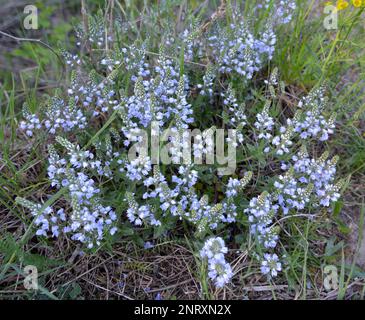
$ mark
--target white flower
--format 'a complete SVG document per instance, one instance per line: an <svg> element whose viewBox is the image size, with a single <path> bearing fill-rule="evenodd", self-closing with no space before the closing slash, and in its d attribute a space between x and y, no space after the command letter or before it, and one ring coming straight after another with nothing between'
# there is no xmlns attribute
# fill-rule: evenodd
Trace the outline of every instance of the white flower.
<svg viewBox="0 0 365 320"><path fill-rule="evenodd" d="M278 273L282 270L282 266L276 254L272 254L264 253L264 258L261 263L261 270L262 274L271 276L272 277L276 277Z"/></svg>

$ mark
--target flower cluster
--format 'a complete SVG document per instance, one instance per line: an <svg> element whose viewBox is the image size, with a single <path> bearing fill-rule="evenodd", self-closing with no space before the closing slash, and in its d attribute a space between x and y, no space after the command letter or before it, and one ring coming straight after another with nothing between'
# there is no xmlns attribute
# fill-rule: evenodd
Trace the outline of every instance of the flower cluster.
<svg viewBox="0 0 365 320"><path fill-rule="evenodd" d="M333 116L326 118L324 114L326 108L327 100L324 94L324 87L317 88L319 89L314 89L298 103L298 109L292 118L286 119L286 125L280 125L277 136L274 133L274 123L273 119L269 114L269 109L272 102L267 100L262 111L256 115L257 120L254 124L257 130L257 139L262 139L266 141L266 148L263 150L267 153L274 148L276 155L281 156L288 153L295 140L304 140L312 138L319 138L320 141L328 140L330 134L334 133L336 113L331 115ZM268 82L272 92L274 89L272 83L272 76ZM275 95L273 91L272 95Z"/></svg>
<svg viewBox="0 0 365 320"><path fill-rule="evenodd" d="M77 54L72 54L63 49L61 49L61 53L64 58L67 65L71 68L73 68L77 66L77 65L81 65L81 60Z"/></svg>
<svg viewBox="0 0 365 320"><path fill-rule="evenodd" d="M227 108L227 112L230 126L237 129L238 132L237 135L238 142L241 144L244 139L242 132L243 127L247 124L247 118L245 112L244 104L238 104L237 99L235 96L235 92L231 84L230 84L226 92L222 94L223 99L223 103Z"/></svg>
<svg viewBox="0 0 365 320"><path fill-rule="evenodd" d="M26 104L25 104L23 108L23 114L24 120L21 121L19 125L20 129L24 130L27 135L31 137L32 136L35 129L41 129L42 126L40 121L37 115L33 114L31 114Z"/></svg>
<svg viewBox="0 0 365 320"><path fill-rule="evenodd" d="M273 21L276 21L276 23L281 24L285 24L289 23L292 19L293 17L293 13L296 8L296 4L295 1L289 0L280 0L276 1L270 0L265 0L264 8L269 9L271 13L272 12L274 16L273 17Z"/></svg>
<svg viewBox="0 0 365 320"><path fill-rule="evenodd" d="M202 95L206 95L211 97L213 94L213 89L214 81L216 77L216 73L217 73L216 69L213 64L209 64L207 67L206 71L202 79L203 80L203 84L201 84L201 83L197 85L198 89L200 89L200 94Z"/></svg>
<svg viewBox="0 0 365 320"><path fill-rule="evenodd" d="M127 192L126 194L126 198L129 207L127 211L127 216L130 222L138 226L142 225L143 223L153 225L151 226L155 226L162 225L160 221L156 219L152 211L152 207L149 205L145 205L139 206L137 202L135 201L134 196L132 193Z"/></svg>
<svg viewBox="0 0 365 320"><path fill-rule="evenodd" d="M233 18L238 22L230 24L226 29L218 28L216 33L215 33L209 37L209 45L212 51L212 55L215 57L219 72L224 73L228 73L235 72L247 80L251 79L254 73L260 69L267 59L271 59L274 48L276 42L276 38L274 33L269 26L263 33L260 38L255 38L251 32L246 22L238 15Z"/></svg>
<svg viewBox="0 0 365 320"><path fill-rule="evenodd" d="M308 154L304 146L298 155L293 156L292 163L283 163L281 167L286 173L277 177L274 186L276 191L270 196L266 191L259 196L251 199L249 206L245 211L248 216L251 233L256 236L260 244L267 249L276 247L278 239L278 229L273 223L275 218L278 214L278 210L281 209L282 214L286 215L291 212L304 210L308 205L329 207L330 203L338 200L344 181L342 180L335 182L337 156L327 161L328 153L326 152L318 159L309 158ZM262 263L262 268L267 271L265 274L271 274L271 276L275 276L281 267L281 265L276 254L265 253Z"/></svg>
<svg viewBox="0 0 365 320"><path fill-rule="evenodd" d="M195 20L197 21L192 21L191 26L191 28L187 29L185 29L182 33L180 37L184 46L184 55L186 60L191 61L193 60L195 56L199 57L203 56L203 44L201 38L199 38L200 33L201 33L200 29L199 20ZM181 50L180 46L177 48Z"/></svg>
<svg viewBox="0 0 365 320"><path fill-rule="evenodd" d="M102 113L106 113L117 108L119 101L115 97L115 93L112 87L115 84L111 78L106 78L102 81L95 72L91 72L86 78L73 72L71 80L71 85L68 91L69 98L75 100L75 105L78 105L81 110L85 113L88 113L90 119L99 115Z"/></svg>
<svg viewBox="0 0 365 320"><path fill-rule="evenodd" d="M228 252L228 248L226 247L223 239L219 237L213 237L206 240L203 247L200 252L201 258L207 258L208 262L208 275L211 280L214 281L215 285L220 288L224 287L231 279L233 275L232 269L229 263L226 262L224 255Z"/></svg>
<svg viewBox="0 0 365 320"><path fill-rule="evenodd" d="M101 241L107 233L112 235L117 231L116 224L117 216L110 206L103 206L100 201L99 196L100 190L95 184L94 180L84 173L85 169L90 169L101 168L101 161L97 160L93 160L94 156L88 151L81 151L78 146L73 146L70 142L65 139L58 137L57 141L68 150L69 159L61 158L52 145L49 147L50 157L49 159L48 174L51 184L59 189L63 188L68 191L69 200L72 210L71 214L66 214L66 210L62 208L55 212L50 206L41 211L41 205L27 206L35 217L35 223L39 228L36 235L48 236L51 231L53 237L57 237L62 233L71 235L71 239L85 243L89 249L95 245L99 246Z"/></svg>
<svg viewBox="0 0 365 320"><path fill-rule="evenodd" d="M278 203L282 210L284 215L288 214L289 210L294 209L300 210L304 209L305 205L309 202L312 189L313 186L310 184L301 186L298 181L294 176L294 172L293 168L290 168L285 175L279 175L277 181L275 181L274 186L276 189Z"/></svg>
<svg viewBox="0 0 365 320"><path fill-rule="evenodd" d="M314 138L318 137L320 141L328 140L330 134L333 134L335 126L334 122L335 122L336 115L334 113L330 118L326 119L322 113L326 109L327 99L324 95L324 87L319 87L321 88L315 89L311 92L303 99L299 102L298 106L303 110L303 114L295 121L294 126L294 130L299 134L302 139Z"/></svg>
<svg viewBox="0 0 365 320"><path fill-rule="evenodd" d="M50 134L55 135L61 131L66 132L72 131L76 129L83 130L92 118L104 113L111 111L118 106L118 101L114 98L114 91L107 86L103 82L99 83L95 74L91 73L89 79L85 80L73 73L71 81L71 85L67 92L69 96L68 102L56 96L49 99L42 111L42 118L30 113L26 106L23 111L24 120L20 124L20 128L25 131L27 135L32 136L35 129L41 129L43 126ZM108 80L105 82L111 85L113 82Z"/></svg>
<svg viewBox="0 0 365 320"><path fill-rule="evenodd" d="M109 72L112 73L122 67L129 72L133 73L131 79L134 83L139 77L148 77L151 72L149 63L147 61L145 46L143 43L140 47L133 44L127 47L119 48L115 48L112 52L108 52L108 55L101 58L100 63L101 65L106 67Z"/></svg>
<svg viewBox="0 0 365 320"><path fill-rule="evenodd" d="M106 42L112 41L112 37L106 34L106 30L108 27L105 21L103 13L100 11L94 16L87 16L87 23L83 22L77 25L75 29L76 35L78 39L77 45L81 45L84 42L89 43L96 46L96 47L101 48L105 46ZM116 22L115 24L116 28L118 25Z"/></svg>
<svg viewBox="0 0 365 320"><path fill-rule="evenodd" d="M277 213L278 206L274 204L271 196L266 192L264 192L259 196L251 199L248 208L243 211L248 215L248 220L250 224L250 231L252 235L257 235L259 242L266 248L275 248L278 240L277 230L271 227L273 220Z"/></svg>
<svg viewBox="0 0 365 320"><path fill-rule="evenodd" d="M187 86L186 77L179 78L179 74L174 67L171 60L165 58L161 55L159 60L159 64L155 68L155 77L144 81L142 77L138 77L135 84L134 95L128 98L122 100L118 107L123 123L122 131L125 137L125 145L128 145L132 139L138 139L138 128L146 128L150 125L152 121L157 121L160 127L164 127L168 122L177 117L182 128L188 128L188 125L193 122L191 105L187 103L185 88Z"/></svg>
<svg viewBox="0 0 365 320"><path fill-rule="evenodd" d="M142 178L148 176L149 173L152 169L150 158L147 156L141 156L131 161L121 160L118 161L119 164L124 164L124 166L119 170L124 171L125 171L128 178L132 181L138 180L142 180Z"/></svg>
<svg viewBox="0 0 365 320"><path fill-rule="evenodd" d="M259 133L258 135L258 139L264 139L270 141L272 137L272 132L274 124L274 122L273 118L269 116L269 111L270 101L267 101L262 111L255 116L257 120L254 124Z"/></svg>
<svg viewBox="0 0 365 320"><path fill-rule="evenodd" d="M293 156L294 165L293 166L294 170L298 176L298 182L311 187L312 191L311 193L315 196L313 200L314 204L328 207L331 202L337 201L340 196L339 192L343 185L344 181L335 182L336 168L336 164L338 160L338 156L336 156L331 159L327 159L329 155L328 152L324 152L322 156L318 159L309 158L308 154L304 146L298 155Z"/></svg>
<svg viewBox="0 0 365 320"><path fill-rule="evenodd" d="M65 103L62 99L54 97L52 98L48 107L47 107L45 120L44 125L51 134L56 134L57 129L62 128L66 132L73 130L74 128L83 129L86 127L86 117L80 109L75 106L75 102L72 98L66 106Z"/></svg>

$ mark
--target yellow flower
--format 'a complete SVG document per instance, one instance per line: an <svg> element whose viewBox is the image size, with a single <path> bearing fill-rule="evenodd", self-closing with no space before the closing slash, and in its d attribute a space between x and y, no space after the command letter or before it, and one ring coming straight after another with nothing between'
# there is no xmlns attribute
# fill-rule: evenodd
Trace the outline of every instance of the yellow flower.
<svg viewBox="0 0 365 320"><path fill-rule="evenodd" d="M338 10L342 10L348 7L349 3L348 2L343 0L339 0L338 2L337 0L337 8Z"/></svg>
<svg viewBox="0 0 365 320"><path fill-rule="evenodd" d="M352 3L354 7L360 7L362 4L362 0L352 0Z"/></svg>

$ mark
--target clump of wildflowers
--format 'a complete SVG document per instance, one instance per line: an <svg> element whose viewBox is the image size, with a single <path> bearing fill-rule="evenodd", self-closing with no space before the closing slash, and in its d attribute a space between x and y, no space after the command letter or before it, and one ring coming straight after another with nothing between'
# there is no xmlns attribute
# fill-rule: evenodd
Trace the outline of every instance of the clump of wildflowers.
<svg viewBox="0 0 365 320"><path fill-rule="evenodd" d="M301 152L293 157L294 164L293 165L294 171L299 175L298 181L307 185L313 185L312 193L315 195L314 202L316 205L329 206L331 202L337 201L340 195L339 191L342 187L343 181L335 182L336 164L338 160L338 156L336 156L331 159L327 159L329 155L327 151L318 159L313 159L309 158L306 149L302 148Z"/></svg>
<svg viewBox="0 0 365 320"><path fill-rule="evenodd" d="M55 97L51 99L49 104L47 107L45 114L44 126L48 129L49 133L55 134L59 128L62 128L64 132L70 131L75 128L82 129L86 128L86 118L82 111L75 106L75 101L72 99L70 99L68 105L60 98Z"/></svg>
<svg viewBox="0 0 365 320"><path fill-rule="evenodd" d="M275 191L271 196L266 192L262 193L259 197L252 198L248 208L244 210L248 217L251 233L257 237L260 244L266 249L275 248L279 239L278 232L278 228L274 226L273 222L278 213L279 209L281 209L282 214L286 215L292 212L301 211L311 204L315 206L321 206L328 207L330 203L338 200L343 183L342 179L335 183L335 179L337 156L327 161L328 155L327 151L318 159L310 159L304 146L298 154L293 157L293 164L282 164L282 169L286 171L285 175L279 175L274 183ZM267 254L264 255L263 266L266 274L270 273L274 277L281 268L277 255ZM272 267L271 262L277 264L280 268Z"/></svg>
<svg viewBox="0 0 365 320"><path fill-rule="evenodd" d="M250 232L256 237L265 250L273 250L276 246L279 239L278 233L278 229L272 226L274 219L277 215L278 205L274 204L271 196L266 191L259 196L251 199L249 207L243 211L248 215L248 220L250 224ZM261 259L261 272L264 274L271 274L271 276L277 276L277 271L281 271L281 265L276 254L264 253L264 255ZM271 263L273 259L276 263L275 266Z"/></svg>
<svg viewBox="0 0 365 320"><path fill-rule="evenodd" d="M163 232L182 224L192 229L196 238L205 241L199 257L207 260L209 277L218 288L227 285L233 276L232 268L225 258L228 249L221 237L206 238L207 234L218 233L230 236L235 226L240 225L251 236L260 248L258 256L262 274L275 278L282 269L279 243L281 227L278 222L282 216L288 217L300 211L304 214L319 207L328 207L339 198L343 182L336 180L336 157L330 158L326 151L320 158L310 157L304 146L313 142L320 143L329 139L335 128L335 114L329 115L324 87L316 88L299 101L295 112L278 102L277 92L280 85L278 70L274 68L268 80L255 79L255 85L263 87L265 103L258 112L256 106L250 106L252 99L237 83L243 84L249 88L251 79L272 59L275 52L277 25L290 22L295 5L293 1L279 1L276 7L273 1L264 1L266 10L274 10L275 14L256 30L254 18L250 21L234 10L227 23L225 19L214 20L210 29L206 30L197 23L186 29L175 39L168 31L156 52L152 52L149 41L118 44L114 42L108 26L98 17L90 19L90 30L78 29L81 46L89 45L99 56L62 53L71 72L69 88L65 94L50 98L38 114L32 114L26 107L19 127L33 140L36 132L43 130L57 143L49 145L47 174L51 187L61 193L64 201L46 207L21 199L17 200L31 211L38 236L55 237L65 236L90 248L96 247L118 230L118 223L131 225L138 231L155 228ZM237 141L228 134L222 140L240 151L240 163L229 178L215 173L216 167L208 167L210 158L215 149L214 135L218 129L221 118L226 129L236 129ZM146 131L153 135L168 129L158 147L167 149L168 166L154 162L149 143L144 144ZM84 71L88 58L97 60L96 69ZM195 134L189 132L208 123L208 130ZM277 162L270 162L271 158L280 158L282 172L277 175ZM111 191L117 192L119 203L106 196ZM255 174L255 181L247 193L243 192ZM257 175L245 168L257 168L258 163L261 170ZM268 179L262 177L261 166L268 172ZM275 116L276 108L282 108L279 116ZM187 153L192 138L191 155ZM133 147L135 158L129 155ZM152 246L145 242L145 249ZM216 108L216 114L208 113ZM123 211L117 217L117 210Z"/></svg>
<svg viewBox="0 0 365 320"><path fill-rule="evenodd" d="M324 95L324 87L319 87L321 88L315 89L299 102L299 106L303 111L302 115L294 122L294 130L299 134L302 139L314 138L318 137L320 141L328 140L330 134L333 134L335 126L335 121L336 115L334 114L330 117L326 119L322 112L326 109L327 99Z"/></svg>
<svg viewBox="0 0 365 320"><path fill-rule="evenodd" d="M257 139L265 140L266 144L264 152L267 153L273 150L277 156L282 156L291 152L291 148L296 141L301 139L306 140L317 138L321 141L328 140L330 135L334 133L336 114L332 114L331 117L326 118L324 114L326 107L327 99L324 95L324 88L314 89L298 103L298 109L292 118L286 118L286 125L281 125L277 130L277 134L274 133L275 129L275 124L272 117L269 115L271 102L268 99L262 111L256 115L257 120L254 124L257 130ZM275 97L275 92L273 84L277 84L276 75L273 79L272 75L267 83L272 97ZM275 74L278 71L274 69Z"/></svg>
<svg viewBox="0 0 365 320"><path fill-rule="evenodd" d="M265 47L264 43L260 42L253 36L248 27L247 23L241 20L236 22L236 24L231 24L225 29L217 28L218 32L209 37L209 44L212 50L212 54L215 58L218 65L218 71L222 73L228 73L235 72L248 80L252 78L254 72L258 71L261 67L266 51L271 51L271 49ZM236 20L240 19L239 15ZM260 48L256 51L256 47Z"/></svg>
<svg viewBox="0 0 365 320"><path fill-rule="evenodd" d="M30 209L35 219L35 224L40 228L36 231L37 235L57 237L61 234L70 234L71 239L85 243L88 248L100 245L101 241L107 233L113 235L117 230L116 225L117 217L115 211L109 206L103 206L99 197L100 191L95 182L89 175L85 174L85 170L93 171L101 166L101 161L94 159L94 155L88 151L82 151L79 147L74 145L64 138L57 137L57 141L68 151L68 159L60 157L52 145L49 148L50 157L49 158L48 175L51 182L51 185L59 189L63 188L67 190L70 209L70 213L66 213L67 208L62 208L55 212L50 206L41 211L41 204L32 204L24 200L20 200L20 203Z"/></svg>

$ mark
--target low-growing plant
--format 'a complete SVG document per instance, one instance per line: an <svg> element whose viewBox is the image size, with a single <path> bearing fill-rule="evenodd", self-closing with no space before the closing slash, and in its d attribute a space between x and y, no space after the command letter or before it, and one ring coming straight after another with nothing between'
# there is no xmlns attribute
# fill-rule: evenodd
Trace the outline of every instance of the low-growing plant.
<svg viewBox="0 0 365 320"><path fill-rule="evenodd" d="M125 24L117 18L106 20L104 11L88 17L76 27L77 47L72 53L63 49L59 50L67 66L68 90L58 90L43 102L37 113L32 113L25 103L18 133L24 133L31 144L36 138L47 143L47 178L50 185L47 203L18 197L17 202L28 209L33 219L35 236L51 238L67 237L82 247L86 254L96 251L104 244L112 245L122 237L138 238L145 244L151 240L172 235L177 238L192 237L196 254L208 276L218 288L228 285L237 272L231 263L234 250L247 250L255 268L270 280L293 267L287 256L294 248L286 246L285 231L292 218L314 221L337 202L346 184L347 176L336 176L337 156L327 149L326 142L336 134L336 117L327 94L326 82L320 83L307 92L292 96L272 61L277 45L278 32L291 29L290 23L296 16L295 1L243 2L244 8L224 1L210 17L195 16L178 32L166 24L156 40L156 29L142 40L133 24Z"/></svg>

